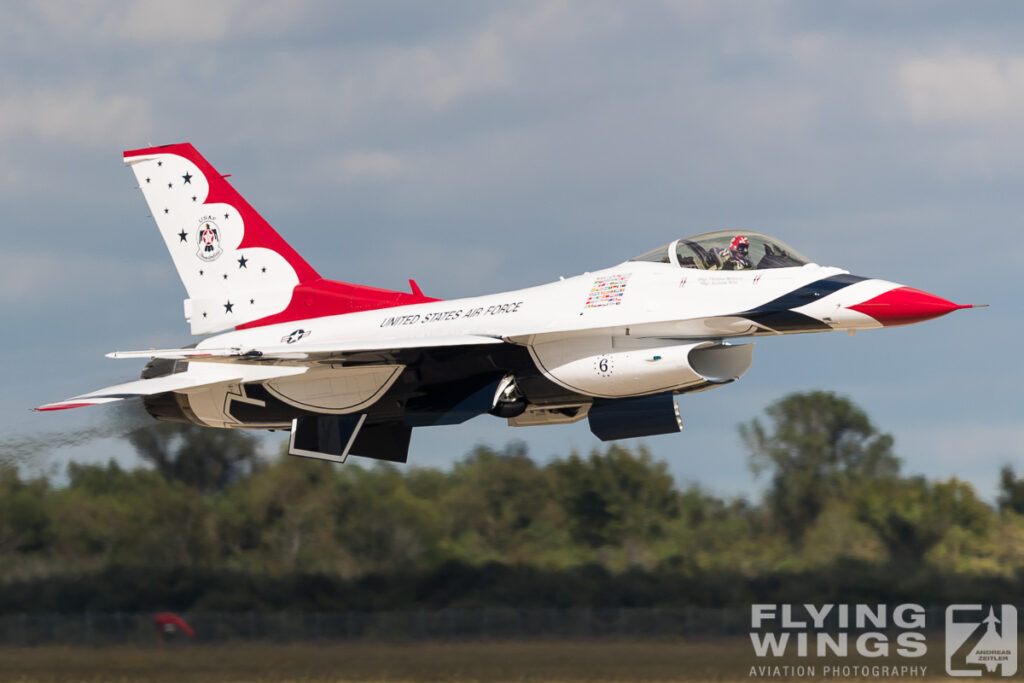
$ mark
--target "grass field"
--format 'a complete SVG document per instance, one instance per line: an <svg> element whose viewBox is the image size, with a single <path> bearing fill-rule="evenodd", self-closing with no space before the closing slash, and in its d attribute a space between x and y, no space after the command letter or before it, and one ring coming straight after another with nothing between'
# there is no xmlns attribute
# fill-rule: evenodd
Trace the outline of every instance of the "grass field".
<svg viewBox="0 0 1024 683"><path fill-rule="evenodd" d="M164 649L123 646L99 648L66 647L0 648L0 681L65 681L69 682L164 681L243 682L398 681L751 681L749 666L766 662L755 662L746 638L711 642L657 641L539 641L388 644L359 642L307 644L244 643L194 646L185 645ZM940 646L912 664L928 666L927 676L908 680L951 680L945 676ZM792 680L845 680L834 676L823 677L818 666L819 676ZM909 662L893 658L889 664ZM873 681L891 680L880 677L866 679ZM787 677L774 677L769 680L791 680Z"/></svg>

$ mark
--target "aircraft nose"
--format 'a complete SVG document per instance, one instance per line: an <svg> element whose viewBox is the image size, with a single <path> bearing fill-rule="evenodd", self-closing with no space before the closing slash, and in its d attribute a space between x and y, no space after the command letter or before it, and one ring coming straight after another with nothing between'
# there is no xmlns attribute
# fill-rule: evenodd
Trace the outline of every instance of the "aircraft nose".
<svg viewBox="0 0 1024 683"><path fill-rule="evenodd" d="M870 316L885 326L907 325L939 317L956 310L975 307L969 304L965 305L957 304L927 292L909 287L899 286L873 298L849 307L850 309Z"/></svg>

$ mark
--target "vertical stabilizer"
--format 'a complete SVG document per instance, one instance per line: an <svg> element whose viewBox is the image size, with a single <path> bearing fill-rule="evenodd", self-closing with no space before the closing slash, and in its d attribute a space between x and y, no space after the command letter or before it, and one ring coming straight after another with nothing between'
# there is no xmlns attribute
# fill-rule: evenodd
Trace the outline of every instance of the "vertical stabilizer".
<svg viewBox="0 0 1024 683"><path fill-rule="evenodd" d="M197 151L191 144L184 143L124 152L124 159L133 171L189 297L184 303L186 318L193 334L206 334L220 331L282 312L289 306L296 285L319 280L319 276Z"/></svg>
<svg viewBox="0 0 1024 683"><path fill-rule="evenodd" d="M324 279L302 258L188 142L124 152L124 162L131 167L189 296L184 302L185 316L194 335L209 334L233 328L244 328L430 301L411 280L412 294Z"/></svg>

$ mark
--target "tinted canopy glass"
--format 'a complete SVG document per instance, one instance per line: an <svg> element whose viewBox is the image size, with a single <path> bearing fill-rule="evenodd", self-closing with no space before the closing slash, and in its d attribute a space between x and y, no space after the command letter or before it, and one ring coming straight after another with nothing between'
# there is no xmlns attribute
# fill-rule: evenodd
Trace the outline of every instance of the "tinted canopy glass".
<svg viewBox="0 0 1024 683"><path fill-rule="evenodd" d="M747 231L737 230L712 232L681 239L637 257L631 260L667 263L676 263L682 267L706 270L752 270L801 266L810 262L804 256L782 242L763 234Z"/></svg>

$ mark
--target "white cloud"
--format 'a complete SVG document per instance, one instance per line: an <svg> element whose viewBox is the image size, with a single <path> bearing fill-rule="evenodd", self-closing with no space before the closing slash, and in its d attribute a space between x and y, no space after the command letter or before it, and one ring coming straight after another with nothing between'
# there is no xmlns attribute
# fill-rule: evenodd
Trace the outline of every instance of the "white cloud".
<svg viewBox="0 0 1024 683"><path fill-rule="evenodd" d="M410 168L411 162L406 156L380 151L367 150L351 152L342 156L327 160L324 164L324 170L326 174L344 182L388 178L401 174Z"/></svg>
<svg viewBox="0 0 1024 683"><path fill-rule="evenodd" d="M37 90L0 96L0 141L7 141L27 135L43 141L65 143L85 147L116 147L124 140L141 138L152 128L150 107L146 101L139 97L124 95L102 94L90 86L66 89Z"/></svg>
<svg viewBox="0 0 1024 683"><path fill-rule="evenodd" d="M143 285L169 286L171 281L170 268L151 262L126 263L119 259L46 252L35 252L5 248L0 251L0 304L12 306L25 305L37 305L41 302L60 298L64 301L81 299L88 296L119 290L131 290Z"/></svg>
<svg viewBox="0 0 1024 683"><path fill-rule="evenodd" d="M285 64L286 68L300 70L308 74L301 80L315 92L332 97L336 103L322 103L327 109L369 112L379 116L381 105L391 102L404 107L411 105L432 112L441 112L461 98L478 93L495 91L508 87L513 81L513 71L506 47L506 38L499 30L487 29L476 33L431 43L417 43L379 48L370 52L350 55L350 66L338 74L338 82L331 88L324 90L321 85L326 81L322 66L312 61L313 55L304 55Z"/></svg>
<svg viewBox="0 0 1024 683"><path fill-rule="evenodd" d="M487 31L455 46L451 50L423 49L407 51L384 63L385 79L394 78L403 82L399 90L412 100L424 102L436 110L441 110L458 98L470 93L501 88L510 82L510 67L505 54L503 37L494 31Z"/></svg>
<svg viewBox="0 0 1024 683"><path fill-rule="evenodd" d="M42 33L76 41L145 45L175 43L189 44L224 40L231 37L278 34L285 28L302 23L307 3L297 0L283 2L248 0L180 0L170 3L159 0L135 0L129 3L110 0L105 2L55 1L46 0L33 3L30 7L30 18L22 18L22 22L34 23Z"/></svg>
<svg viewBox="0 0 1024 683"><path fill-rule="evenodd" d="M1003 57L983 54L962 54L953 53L935 56L910 58L901 62L896 70L897 85L906 111L912 119L918 122L956 123L988 123L1017 118L1024 114L1024 56Z"/></svg>

